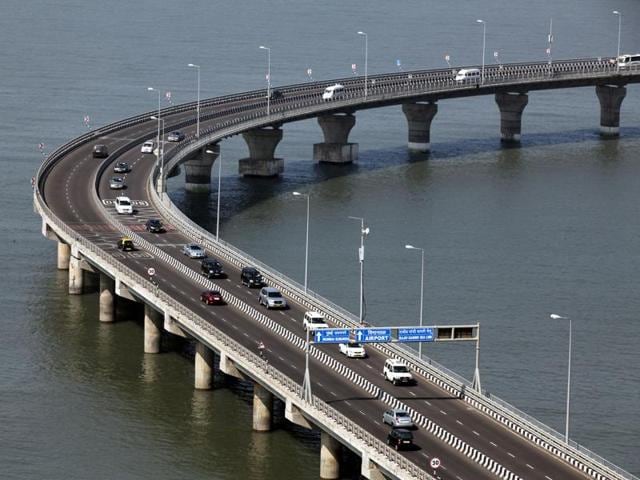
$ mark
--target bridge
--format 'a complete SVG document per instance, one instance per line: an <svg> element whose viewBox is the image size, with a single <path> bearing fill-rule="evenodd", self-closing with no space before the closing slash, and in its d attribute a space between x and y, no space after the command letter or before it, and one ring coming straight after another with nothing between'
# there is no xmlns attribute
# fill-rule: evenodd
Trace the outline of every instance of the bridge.
<svg viewBox="0 0 640 480"><path fill-rule="evenodd" d="M565 442L562 435L430 360L417 358L414 351L398 344L372 344L367 360L348 360L333 346L310 346L313 396L305 396L302 388L306 345L301 321L305 310L323 311L332 326L350 328L359 326L357 317L199 227L177 209L166 194L166 178L183 166L188 190L209 190L211 168L219 154L221 140L242 133L249 148L249 158L239 160L240 175L272 176L283 172L284 161L274 156L285 123L317 117L324 134L324 142L314 145L314 160L344 164L357 159L357 145L347 142L358 110L401 104L408 123L408 148L427 152L430 144L429 129L440 99L493 94L501 113L502 140L517 143L528 90L595 86L601 109L600 123L602 135L617 135L625 84L640 82L640 71L620 70L608 59L585 59L548 63L513 64L485 67L483 83L456 83L451 70L429 70L368 76L279 87L281 95L267 98L264 89L149 112L94 130L58 148L43 161L34 180L34 208L42 218L42 234L57 242L57 267L69 271L68 293L77 295L96 287L100 293L100 322L115 322L115 301L144 303L144 353L159 353L161 337L166 332L195 342L195 389L211 389L213 370L254 383L253 428L257 431L271 430L275 397L283 401L285 418L298 425L321 431L320 478L339 479L341 449L347 449L360 458L363 478L436 479L427 462L436 456L443 463L436 475L444 479L638 479L578 444ZM415 434L416 450L397 452L385 443L388 430L381 422L382 412L390 407L406 407L419 427ZM238 282L241 267L256 265L264 275L266 283L281 289L291 306L282 314L258 308L255 293ZM108 176L115 162L126 161L134 168L127 176L127 195L134 200L135 212L130 216L116 216ZM200 275L198 262L182 255L180 246L195 240L223 262L229 279L212 281ZM388 357L404 359L418 380L415 386L392 386L381 377L382 365ZM188 133L186 140L159 148L158 156L140 154L140 143L158 136L158 115L167 131L180 128ZM210 289L220 290L227 305L213 308L200 302L200 292ZM144 232L144 220L161 217L168 228L162 235ZM344 94L327 102L320 98L325 87L336 82L344 86ZM116 241L124 234L132 238L138 250L126 253L116 250ZM111 154L104 160L92 158L92 147L104 143ZM257 355L256 339L267 343L266 360Z"/></svg>

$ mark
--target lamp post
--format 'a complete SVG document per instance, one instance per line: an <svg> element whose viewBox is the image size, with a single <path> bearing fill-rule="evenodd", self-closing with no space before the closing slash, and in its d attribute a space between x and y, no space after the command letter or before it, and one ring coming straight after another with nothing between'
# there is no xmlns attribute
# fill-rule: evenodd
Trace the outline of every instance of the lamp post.
<svg viewBox="0 0 640 480"><path fill-rule="evenodd" d="M304 285L304 290L305 294L307 293L308 279L308 260L309 238L309 231L310 195L308 194L298 192L294 190L293 195L296 196L301 196L306 197L307 202L306 223L306 232L305 255L305 262Z"/></svg>
<svg viewBox="0 0 640 480"><path fill-rule="evenodd" d="M219 162L218 171L218 180L217 203L216 226L216 241L220 240L219 239L220 219L221 193L221 181L222 159L222 155L221 151L216 152L212 150L208 149L204 153L213 154L218 153L218 157L217 161Z"/></svg>
<svg viewBox="0 0 640 480"><path fill-rule="evenodd" d="M364 95L365 99L367 98L368 84L368 34L362 31L358 31L357 34L360 35L364 36L365 40L365 76Z"/></svg>
<svg viewBox="0 0 640 480"><path fill-rule="evenodd" d="M270 63L271 65L270 58L270 52L271 48L270 47L262 46L262 45L258 47L261 49L267 50L268 67L267 78L267 116L271 115L270 114L270 96L271 98L270 91Z"/></svg>
<svg viewBox="0 0 640 480"><path fill-rule="evenodd" d="M483 28L483 41L482 60L481 81L482 84L484 84L485 76L485 57L486 35L486 23L485 21L481 19L477 19L476 22L482 24Z"/></svg>
<svg viewBox="0 0 640 480"><path fill-rule="evenodd" d="M359 217L349 216L350 219L359 220L361 223L361 242L359 250L360 274L360 283L359 322L362 326L363 322L364 293L363 275L364 257L364 239L370 232L369 227L365 228L364 223L364 218Z"/></svg>
<svg viewBox="0 0 640 480"><path fill-rule="evenodd" d="M618 16L618 39L617 46L616 67L616 71L620 71L619 70L618 58L620 57L621 33L621 23L622 15L620 11L615 10L611 13Z"/></svg>
<svg viewBox="0 0 640 480"><path fill-rule="evenodd" d="M157 160L160 166L159 178L156 184L156 189L161 196L162 196L164 189L164 131L165 119L155 116L149 117L153 120L157 120L159 125L162 124L162 133L163 134L159 135ZM162 145L160 139L162 137Z"/></svg>
<svg viewBox="0 0 640 480"><path fill-rule="evenodd" d="M568 364L567 387L566 410L565 439L565 443L569 444L569 422L570 402L571 368L572 335L571 318L562 316L555 314L551 314L550 318L554 320L559 320L561 319L568 320L569 324L569 347Z"/></svg>
<svg viewBox="0 0 640 480"><path fill-rule="evenodd" d="M192 63L187 65L189 67L197 69L197 103L196 134L196 138L199 138L200 124L200 66Z"/></svg>
<svg viewBox="0 0 640 480"><path fill-rule="evenodd" d="M419 250L421 253L421 272L420 295L420 305L419 326L422 327L423 325L423 311L424 289L424 249L407 244L404 248L411 250ZM420 342L418 351L420 359L422 357L422 342Z"/></svg>
<svg viewBox="0 0 640 480"><path fill-rule="evenodd" d="M153 87L148 87L147 90L149 91L153 91L157 92L158 96L158 111L157 116L156 118L152 117L150 118L155 119L156 119L158 124L157 133L157 141L158 147L159 149L160 141L160 130L161 108L161 94L160 90Z"/></svg>

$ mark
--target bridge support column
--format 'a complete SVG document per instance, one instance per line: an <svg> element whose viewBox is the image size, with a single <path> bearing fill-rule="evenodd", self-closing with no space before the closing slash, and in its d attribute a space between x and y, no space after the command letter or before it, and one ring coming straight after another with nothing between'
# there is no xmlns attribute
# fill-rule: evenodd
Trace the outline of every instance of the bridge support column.
<svg viewBox="0 0 640 480"><path fill-rule="evenodd" d="M623 100L626 95L626 86L602 85L596 85L596 93L600 103L600 132L601 136L611 137L615 137L619 136L620 108Z"/></svg>
<svg viewBox="0 0 640 480"><path fill-rule="evenodd" d="M436 103L431 102L429 103L406 103L401 106L408 123L408 146L409 150L421 152L426 152L430 151L430 126L433 119L439 108Z"/></svg>
<svg viewBox="0 0 640 480"><path fill-rule="evenodd" d="M283 159L274 157L276 147L283 137L283 131L279 128L275 127L273 128L259 128L243 133L242 135L249 149L249 158L239 159L239 174L245 176L256 176L263 177L276 176L280 174L284 171L284 163Z"/></svg>
<svg viewBox="0 0 640 480"><path fill-rule="evenodd" d="M332 114L318 116L318 122L324 134L324 142L320 143L314 144L313 156L315 161L320 162L339 164L350 163L357 161L358 155L358 143L348 143L348 136L356 121L354 115L350 114Z"/></svg>
<svg viewBox="0 0 640 480"><path fill-rule="evenodd" d="M71 249L70 245L60 241L58 241L57 248L57 266L58 270L68 270L69 268Z"/></svg>
<svg viewBox="0 0 640 480"><path fill-rule="evenodd" d="M340 459L341 447L340 443L329 434L323 431L321 433L320 469L320 479L333 480L340 478Z"/></svg>
<svg viewBox="0 0 640 480"><path fill-rule="evenodd" d="M520 142L521 134L521 124L522 114L528 102L528 95L525 93L519 93L499 92L495 94L495 100L499 108L501 116L501 141L507 143L516 143Z"/></svg>
<svg viewBox="0 0 640 480"><path fill-rule="evenodd" d="M196 344L195 359L195 389L202 390L208 390L212 388L213 374L213 364L214 358L213 351L204 344L198 341Z"/></svg>
<svg viewBox="0 0 640 480"><path fill-rule="evenodd" d="M76 248L72 246L69 262L68 293L72 295L78 295L83 293L83 271L81 265L81 261L80 254Z"/></svg>
<svg viewBox="0 0 640 480"><path fill-rule="evenodd" d="M107 275L103 273L99 273L100 278L99 280L100 284L99 311L99 320L104 323L113 322L115 318L115 281Z"/></svg>
<svg viewBox="0 0 640 480"><path fill-rule="evenodd" d="M219 147L216 143L215 145L207 146L201 149L195 156L184 163L185 173L185 189L190 192L203 193L207 193L210 191L211 173L212 165L219 155Z"/></svg>
<svg viewBox="0 0 640 480"><path fill-rule="evenodd" d="M253 409L253 430L259 432L270 431L272 424L273 400L273 394L257 382L254 382Z"/></svg>
<svg viewBox="0 0 640 480"><path fill-rule="evenodd" d="M161 340L161 335L163 326L164 318L162 314L149 305L145 303L144 318L144 353L156 354L160 352Z"/></svg>

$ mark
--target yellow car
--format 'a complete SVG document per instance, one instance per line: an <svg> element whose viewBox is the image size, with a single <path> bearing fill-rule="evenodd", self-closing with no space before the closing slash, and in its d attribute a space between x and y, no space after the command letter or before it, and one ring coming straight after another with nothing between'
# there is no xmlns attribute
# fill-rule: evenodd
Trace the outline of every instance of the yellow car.
<svg viewBox="0 0 640 480"><path fill-rule="evenodd" d="M118 240L117 244L117 248L123 251L131 251L135 250L133 242L131 238L125 236Z"/></svg>

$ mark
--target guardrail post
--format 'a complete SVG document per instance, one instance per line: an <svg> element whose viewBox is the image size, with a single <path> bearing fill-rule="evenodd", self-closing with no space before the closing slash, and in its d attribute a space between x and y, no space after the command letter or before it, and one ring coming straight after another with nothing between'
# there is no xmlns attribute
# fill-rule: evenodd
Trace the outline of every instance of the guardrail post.
<svg viewBox="0 0 640 480"><path fill-rule="evenodd" d="M161 335L164 319L162 314L149 305L145 303L144 328L144 353L150 353L154 354L160 352L161 340Z"/></svg>
<svg viewBox="0 0 640 480"><path fill-rule="evenodd" d="M402 105L402 110L405 115L408 125L408 146L409 150L421 152L428 152L430 149L430 125L438 109L437 103L431 102L429 103L406 103Z"/></svg>
<svg viewBox="0 0 640 480"><path fill-rule="evenodd" d="M107 275L103 273L99 273L100 278L99 314L99 321L104 323L113 322L115 318L115 281Z"/></svg>
<svg viewBox="0 0 640 480"><path fill-rule="evenodd" d="M272 424L273 400L273 394L257 382L254 382L253 407L253 430L259 432L270 431Z"/></svg>
<svg viewBox="0 0 640 480"><path fill-rule="evenodd" d="M352 163L358 160L358 144L348 142L348 136L351 130L356 123L355 116L351 114L330 114L317 116L317 120L324 134L324 143L313 144L313 155L314 161L321 162L339 164Z"/></svg>
<svg viewBox="0 0 640 480"><path fill-rule="evenodd" d="M207 347L204 343L197 341L195 355L195 388L201 390L208 390L212 388L213 372L213 360L214 358L213 351Z"/></svg>
<svg viewBox="0 0 640 480"><path fill-rule="evenodd" d="M507 143L516 143L520 142L521 132L521 120L524 109L528 102L528 95L524 93L497 92L495 95L495 100L499 108L501 116L501 141Z"/></svg>
<svg viewBox="0 0 640 480"><path fill-rule="evenodd" d="M619 136L620 108L623 100L626 95L626 87L614 85L596 85L596 93L600 103L600 132L601 136L611 137L615 137Z"/></svg>
<svg viewBox="0 0 640 480"><path fill-rule="evenodd" d="M334 480L340 478L340 462L341 444L327 432L321 431L320 469L320 478L326 480Z"/></svg>

